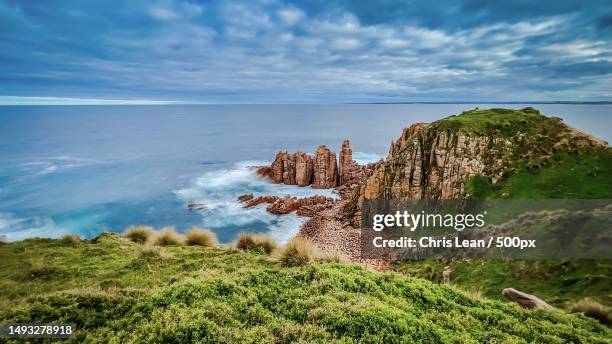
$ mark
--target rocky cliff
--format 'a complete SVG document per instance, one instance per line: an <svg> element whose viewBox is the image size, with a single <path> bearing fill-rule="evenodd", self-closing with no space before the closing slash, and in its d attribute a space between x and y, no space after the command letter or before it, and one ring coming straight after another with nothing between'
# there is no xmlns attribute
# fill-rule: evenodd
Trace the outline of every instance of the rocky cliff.
<svg viewBox="0 0 612 344"><path fill-rule="evenodd" d="M575 153L595 147L606 147L608 143L566 125L558 118L544 116L531 107L519 110L499 109L473 110L432 123L417 123L403 130L402 135L391 144L388 157L358 189L353 193L351 202L347 204L346 211L355 221L359 220L359 210L364 200L381 198L420 199L424 198L445 199L459 198L469 196L465 186L467 181L474 176L483 176L493 184L511 175L521 168L535 168L545 165L560 151Z"/></svg>

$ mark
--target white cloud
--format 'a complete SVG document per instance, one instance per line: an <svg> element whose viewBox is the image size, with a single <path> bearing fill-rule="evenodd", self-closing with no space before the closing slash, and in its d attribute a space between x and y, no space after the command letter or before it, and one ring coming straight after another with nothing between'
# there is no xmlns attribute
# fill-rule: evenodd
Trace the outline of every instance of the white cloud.
<svg viewBox="0 0 612 344"><path fill-rule="evenodd" d="M291 26L296 24L304 17L304 13L300 10L296 8L292 7L288 7L290 8L285 8L278 11L278 14L282 21L287 25Z"/></svg>
<svg viewBox="0 0 612 344"><path fill-rule="evenodd" d="M149 10L149 14L154 18L164 21L171 20L178 18L178 14L173 10L169 8L165 8L157 6L153 7Z"/></svg>

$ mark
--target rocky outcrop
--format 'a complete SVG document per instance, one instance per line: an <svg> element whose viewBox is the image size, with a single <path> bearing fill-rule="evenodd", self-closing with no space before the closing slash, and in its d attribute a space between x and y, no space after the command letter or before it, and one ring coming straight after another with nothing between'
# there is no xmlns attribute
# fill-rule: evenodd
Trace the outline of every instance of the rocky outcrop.
<svg viewBox="0 0 612 344"><path fill-rule="evenodd" d="M333 199L324 196L318 195L303 198L291 197L289 194L283 197L277 196L263 196L255 198L251 194L247 195L243 195L238 198L241 202L245 203L244 207L249 208L257 206L261 204L268 204L266 210L271 213L276 214L286 214L292 212L297 211L298 215L309 216L314 206L333 202Z"/></svg>
<svg viewBox="0 0 612 344"><path fill-rule="evenodd" d="M506 288L502 290L502 295L508 299L520 305L521 307L529 309L535 309L533 308L548 310L554 310L554 308L539 298L533 295L522 292L512 288Z"/></svg>
<svg viewBox="0 0 612 344"><path fill-rule="evenodd" d="M313 175L314 177L312 185L313 188L333 188L338 186L338 172L336 154L324 145L320 145L317 149L314 160L314 168Z"/></svg>
<svg viewBox="0 0 612 344"><path fill-rule="evenodd" d="M345 138L340 152L339 163L334 152L324 145L319 146L314 157L304 152L289 153L285 151L278 152L271 166L257 167L257 173L262 176L268 177L275 183L282 183L290 185L306 186L310 185L314 188L334 188L341 187L340 194L345 196L352 192L355 188L373 173L381 162L364 165L359 165L352 157L352 151L349 140Z"/></svg>

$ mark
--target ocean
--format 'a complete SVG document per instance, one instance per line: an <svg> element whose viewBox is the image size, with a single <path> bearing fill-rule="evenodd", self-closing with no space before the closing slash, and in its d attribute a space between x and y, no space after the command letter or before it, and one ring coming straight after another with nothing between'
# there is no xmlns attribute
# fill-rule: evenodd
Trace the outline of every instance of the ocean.
<svg viewBox="0 0 612 344"><path fill-rule="evenodd" d="M350 139L355 159L362 163L372 162L386 156L390 142L398 137L404 127L416 122L429 122L476 107L500 107L521 108L530 104L373 104L369 105L175 105L153 106L0 106L0 234L13 241L31 237L58 237L71 233L90 239L105 231L121 232L130 225L141 224L156 227L173 226L180 232L195 226L213 229L222 242L229 242L241 231L265 232L281 242L293 237L304 220L295 214L271 215L262 207L243 209L236 197L245 193L304 196L318 194L335 197L332 191L273 184L255 174L249 166L269 164L279 150L314 152L323 143L338 153L344 137ZM561 117L567 123L610 142L612 135L612 105L555 104L533 105L545 114ZM188 210L186 205L192 202L205 204L203 210Z"/></svg>

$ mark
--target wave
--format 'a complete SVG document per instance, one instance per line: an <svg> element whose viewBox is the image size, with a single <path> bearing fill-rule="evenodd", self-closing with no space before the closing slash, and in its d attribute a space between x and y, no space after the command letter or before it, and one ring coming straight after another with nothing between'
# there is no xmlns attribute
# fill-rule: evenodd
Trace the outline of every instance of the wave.
<svg viewBox="0 0 612 344"><path fill-rule="evenodd" d="M175 195L186 205L190 203L199 203L206 207L198 212L202 217L202 226L212 229L219 233L229 230L233 232L244 231L267 231L276 241L285 242L297 233L305 219L294 214L276 215L268 213L263 206L246 209L237 199L242 194L252 194L256 197L266 195L274 195L283 196L287 194L298 197L305 197L315 195L323 195L328 197L337 198L337 194L332 189L318 189L273 183L257 174L252 167L270 164L265 161L242 161L229 168L207 172L197 178L187 187L174 191Z"/></svg>
<svg viewBox="0 0 612 344"><path fill-rule="evenodd" d="M68 232L57 227L51 218L39 216L20 218L11 213L0 213L0 235L7 239L9 241L16 241L34 237L49 238L57 238L69 233Z"/></svg>
<svg viewBox="0 0 612 344"><path fill-rule="evenodd" d="M66 170L93 166L110 163L111 161L92 159L82 158L67 156L57 156L53 157L47 157L34 161L23 163L19 166L24 172L28 172L37 175L44 175Z"/></svg>

